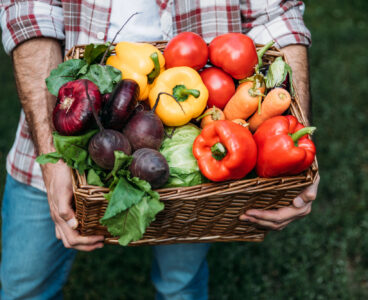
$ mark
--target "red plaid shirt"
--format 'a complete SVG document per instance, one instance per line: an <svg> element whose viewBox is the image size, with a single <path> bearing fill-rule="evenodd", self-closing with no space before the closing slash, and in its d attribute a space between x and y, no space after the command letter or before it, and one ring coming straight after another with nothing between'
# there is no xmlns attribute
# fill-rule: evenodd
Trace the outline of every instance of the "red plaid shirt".
<svg viewBox="0 0 368 300"><path fill-rule="evenodd" d="M271 0L266 1L256 0L156 0L160 12L161 22L161 28L164 39L169 39L178 32L189 31L198 33L208 42L218 35L229 32L243 32L250 36L258 43L264 44L272 39L276 41L276 45L281 48L291 44L299 44L310 45L311 39L309 31L305 26L302 18L304 7L303 1ZM50 37L65 41L65 51L78 44L99 43L106 41L111 11L111 0L48 0L28 1L2 0L0 7L0 17L2 32L2 40L5 50L9 54L19 44L29 39L37 37ZM39 165L35 162L36 154L28 126L22 110L15 141L7 159L7 170L9 174L19 181L33 186L40 189L45 190Z"/></svg>

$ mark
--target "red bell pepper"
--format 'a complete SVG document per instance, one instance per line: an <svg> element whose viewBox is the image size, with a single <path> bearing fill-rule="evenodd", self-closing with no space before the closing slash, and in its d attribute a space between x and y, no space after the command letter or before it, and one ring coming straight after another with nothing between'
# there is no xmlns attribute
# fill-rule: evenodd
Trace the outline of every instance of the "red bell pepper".
<svg viewBox="0 0 368 300"><path fill-rule="evenodd" d="M203 175L212 181L222 181L236 179L240 179L247 175L255 166L257 157L257 150L255 142L252 135L248 129L240 125L228 120L220 120L209 124L204 128L199 136L195 140L193 144L193 153L198 163L199 168Z"/></svg>
<svg viewBox="0 0 368 300"><path fill-rule="evenodd" d="M276 177L282 175L296 175L307 169L312 163L315 157L316 149L314 144L307 135L313 133L316 127L305 127L293 116L289 115L287 116L276 116L262 123L255 133L254 138L258 148L258 154L256 168L257 176L264 177Z"/></svg>

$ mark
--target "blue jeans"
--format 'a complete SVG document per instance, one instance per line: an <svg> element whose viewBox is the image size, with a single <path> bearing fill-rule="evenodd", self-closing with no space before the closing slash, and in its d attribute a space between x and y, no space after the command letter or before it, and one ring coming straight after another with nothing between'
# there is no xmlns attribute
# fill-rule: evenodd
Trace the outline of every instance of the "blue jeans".
<svg viewBox="0 0 368 300"><path fill-rule="evenodd" d="M8 175L2 205L2 259L0 268L1 300L16 299L62 299L62 289L67 279L76 251L64 248L62 242L56 239L54 225L50 215L46 194L39 190L19 182ZM177 244L166 246L153 246L154 256L152 275L152 279L157 291L156 299L207 299L208 270L206 260L209 244Z"/></svg>

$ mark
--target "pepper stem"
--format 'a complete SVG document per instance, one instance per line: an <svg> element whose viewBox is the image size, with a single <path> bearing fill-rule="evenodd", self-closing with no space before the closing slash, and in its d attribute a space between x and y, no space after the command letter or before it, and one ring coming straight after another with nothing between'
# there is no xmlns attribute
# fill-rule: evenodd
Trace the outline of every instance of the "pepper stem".
<svg viewBox="0 0 368 300"><path fill-rule="evenodd" d="M296 143L297 143L300 138L307 134L313 134L313 133L316 129L316 127L305 127L292 134L290 134L291 137L295 144Z"/></svg>
<svg viewBox="0 0 368 300"><path fill-rule="evenodd" d="M187 89L185 85L176 85L173 89L173 95L177 100L181 102L187 100L187 98L191 95L196 98L198 98L200 95L200 91L195 89Z"/></svg>
<svg viewBox="0 0 368 300"><path fill-rule="evenodd" d="M215 144L211 147L212 156L217 160L221 160L226 156L227 152L227 151L224 145L220 142L219 142Z"/></svg>
<svg viewBox="0 0 368 300"><path fill-rule="evenodd" d="M153 61L154 67L152 71L147 75L148 81L149 84L153 83L153 82L155 79L160 73L161 68L160 67L158 55L156 52L153 52L150 56L151 60Z"/></svg>
<svg viewBox="0 0 368 300"><path fill-rule="evenodd" d="M259 69L263 64L262 58L265 53L269 48L273 46L275 42L272 40L265 45L259 50L257 52L258 60L258 64L256 66L256 73L258 73Z"/></svg>

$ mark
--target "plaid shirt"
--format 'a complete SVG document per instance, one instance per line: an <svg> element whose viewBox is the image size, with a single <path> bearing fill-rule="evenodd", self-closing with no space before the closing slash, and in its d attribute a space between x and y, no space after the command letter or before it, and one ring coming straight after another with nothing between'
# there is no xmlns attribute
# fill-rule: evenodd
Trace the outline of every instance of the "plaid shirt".
<svg viewBox="0 0 368 300"><path fill-rule="evenodd" d="M256 0L156 0L160 12L161 28L165 40L180 32L189 31L198 33L208 42L218 35L229 32L243 32L250 36L258 43L264 44L272 39L276 41L276 45L281 48L291 44L299 44L310 45L311 41L310 34L303 21L304 5L302 1L272 0L264 1ZM36 1L14 0L2 0L0 6L0 18L2 30L2 40L5 50L9 54L19 44L29 39L37 37L50 37L64 41L65 51L78 44L101 43L106 41L111 11L111 0L40 0ZM36 153L25 117L22 111L14 144L7 158L7 170L9 174L19 181L33 186L40 189L45 190L40 167L35 161Z"/></svg>

